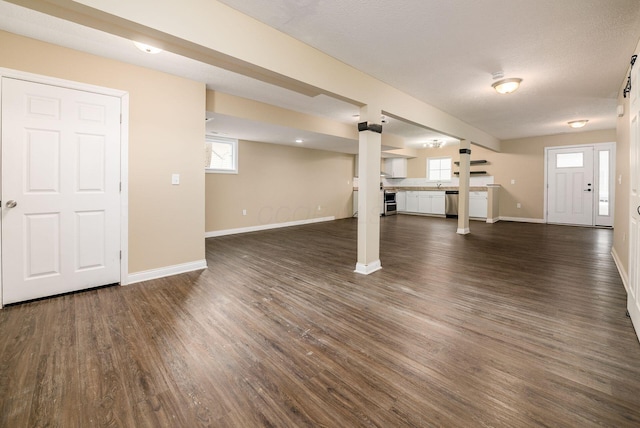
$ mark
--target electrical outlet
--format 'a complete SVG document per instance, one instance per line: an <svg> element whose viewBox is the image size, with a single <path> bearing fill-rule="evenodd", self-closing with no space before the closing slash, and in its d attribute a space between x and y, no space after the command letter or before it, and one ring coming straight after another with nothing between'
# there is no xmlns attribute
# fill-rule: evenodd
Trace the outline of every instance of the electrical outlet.
<svg viewBox="0 0 640 428"><path fill-rule="evenodd" d="M521 207L521 203L517 203L516 206L519 210Z"/></svg>
<svg viewBox="0 0 640 428"><path fill-rule="evenodd" d="M180 174L178 174L174 173L173 175L172 173L172 177L171 179L172 185L179 185L180 183Z"/></svg>
<svg viewBox="0 0 640 428"><path fill-rule="evenodd" d="M247 215L247 210L245 209L242 210L242 215L245 216Z"/></svg>
<svg viewBox="0 0 640 428"><path fill-rule="evenodd" d="M511 179L511 183L512 185L516 183L516 180L515 179Z"/></svg>
<svg viewBox="0 0 640 428"><path fill-rule="evenodd" d="M318 212L319 211L321 211L321 207L319 204L317 207Z"/></svg>

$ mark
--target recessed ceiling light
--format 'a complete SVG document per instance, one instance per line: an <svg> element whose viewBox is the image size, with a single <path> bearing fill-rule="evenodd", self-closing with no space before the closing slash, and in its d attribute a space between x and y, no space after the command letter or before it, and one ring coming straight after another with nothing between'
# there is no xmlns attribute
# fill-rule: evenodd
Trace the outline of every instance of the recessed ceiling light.
<svg viewBox="0 0 640 428"><path fill-rule="evenodd" d="M304 142L303 141L302 139L301 139L296 139L295 142L299 144Z"/></svg>
<svg viewBox="0 0 640 428"><path fill-rule="evenodd" d="M158 48L142 43L134 41L134 45L140 50L146 53L152 54L156 54L163 51L161 50L163 49Z"/></svg>
<svg viewBox="0 0 640 428"><path fill-rule="evenodd" d="M569 121L568 124L571 128L581 128L585 126L587 124L588 120L576 120L572 121Z"/></svg>
<svg viewBox="0 0 640 428"><path fill-rule="evenodd" d="M518 89L522 81L522 78L509 78L505 79L499 80L492 84L492 87L500 94L507 94L512 93Z"/></svg>

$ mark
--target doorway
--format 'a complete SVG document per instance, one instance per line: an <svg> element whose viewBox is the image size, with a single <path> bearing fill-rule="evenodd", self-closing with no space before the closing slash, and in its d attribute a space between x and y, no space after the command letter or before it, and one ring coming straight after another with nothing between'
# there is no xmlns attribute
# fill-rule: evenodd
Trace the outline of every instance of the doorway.
<svg viewBox="0 0 640 428"><path fill-rule="evenodd" d="M122 177L127 175L122 156L126 146L126 126L120 123L127 110L127 96L122 92L0 69L1 87L0 91L2 120L2 163L1 274L2 305L122 282L124 268L121 257L126 255L126 219L123 210L126 191L121 193Z"/></svg>
<svg viewBox="0 0 640 428"><path fill-rule="evenodd" d="M615 153L615 143L603 143L599 144L545 148L545 191L546 219L548 223L588 226L596 226L613 227Z"/></svg>

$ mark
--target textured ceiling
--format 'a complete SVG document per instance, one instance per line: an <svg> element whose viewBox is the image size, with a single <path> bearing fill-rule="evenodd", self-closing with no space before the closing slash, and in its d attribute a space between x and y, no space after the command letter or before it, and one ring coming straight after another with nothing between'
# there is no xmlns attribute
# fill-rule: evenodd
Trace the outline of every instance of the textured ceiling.
<svg viewBox="0 0 640 428"><path fill-rule="evenodd" d="M615 129L616 98L640 34L640 0L410 0L397 1L379 0L360 1L324 0L220 0L228 5L306 43L391 85L441 109L501 139L569 132L566 121L582 118L590 119L587 129ZM492 72L503 71L506 77L524 78L522 88L514 94L499 97L492 89Z"/></svg>
<svg viewBox="0 0 640 428"><path fill-rule="evenodd" d="M501 139L575 132L566 125L567 121L582 117L591 120L584 130L615 128L616 99L640 34L640 0L407 0L400 1L376 0L223 0L221 1L387 83L443 110ZM330 117L344 122L353 121L358 107L324 96L311 98L167 52L152 56L136 51L128 40L26 9L0 0L0 29L60 45L205 82L209 88L302 112ZM291 142L300 135L296 130L269 127L259 123L248 123L220 116L206 126L214 132L231 134L250 131L246 138L269 142L286 140ZM403 136L416 147L441 135L391 119L384 131ZM492 73L501 70L507 76L525 79L520 90L511 95L499 96L491 89ZM321 148L333 145L319 135L308 135L309 147ZM352 151L356 149L335 141L335 150Z"/></svg>

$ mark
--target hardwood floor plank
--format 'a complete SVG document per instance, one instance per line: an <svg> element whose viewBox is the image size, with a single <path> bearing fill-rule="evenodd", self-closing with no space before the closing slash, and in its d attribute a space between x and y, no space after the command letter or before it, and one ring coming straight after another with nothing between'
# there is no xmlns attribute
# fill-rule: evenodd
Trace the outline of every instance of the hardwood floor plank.
<svg viewBox="0 0 640 428"><path fill-rule="evenodd" d="M0 310L0 426L249 427L402 427L640 426L640 346L626 311L626 294L610 254L612 230L501 222L491 225L473 221L471 235L457 236L455 220L400 215L381 219L381 271L365 276L355 274L357 219L207 239L208 269L123 287L110 287L12 306Z"/></svg>

